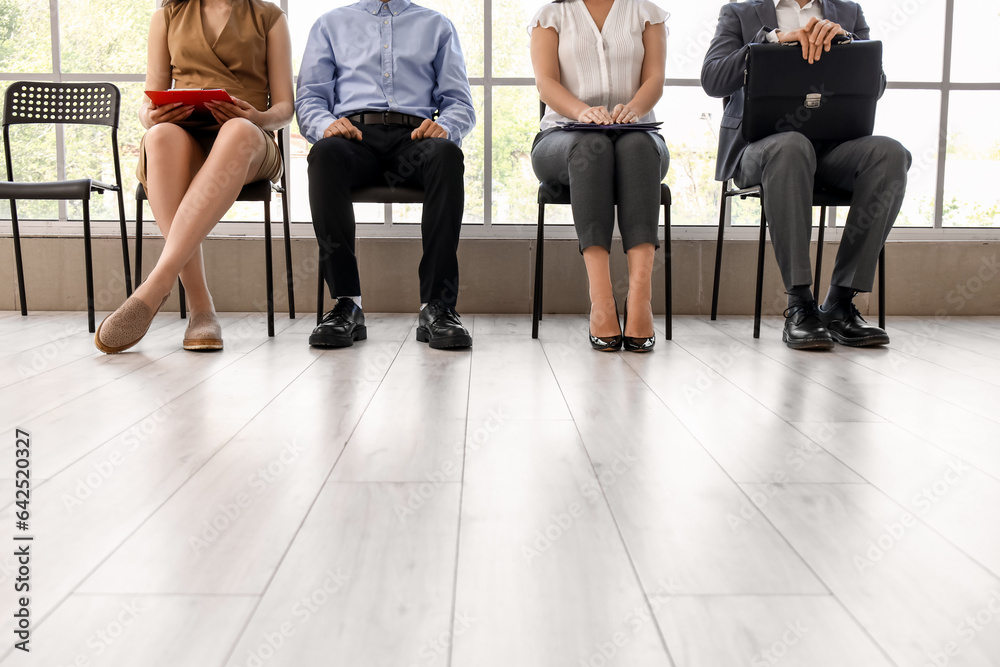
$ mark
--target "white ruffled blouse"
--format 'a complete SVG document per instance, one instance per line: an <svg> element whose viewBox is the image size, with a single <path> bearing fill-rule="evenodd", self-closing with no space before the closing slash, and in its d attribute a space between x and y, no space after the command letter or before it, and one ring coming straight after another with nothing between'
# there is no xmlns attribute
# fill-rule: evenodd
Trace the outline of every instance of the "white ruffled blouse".
<svg viewBox="0 0 1000 667"><path fill-rule="evenodd" d="M598 29L583 0L564 0L564 2L551 2L540 8L527 27L529 37L534 27L554 28L559 35L558 55L561 84L578 99L591 106L606 106L610 112L616 104L629 102L639 88L644 49L642 39L646 24L664 23L670 14L649 0L614 0L602 30ZM573 121L548 108L539 125L542 131L560 122ZM639 121L650 122L655 120L651 111Z"/></svg>

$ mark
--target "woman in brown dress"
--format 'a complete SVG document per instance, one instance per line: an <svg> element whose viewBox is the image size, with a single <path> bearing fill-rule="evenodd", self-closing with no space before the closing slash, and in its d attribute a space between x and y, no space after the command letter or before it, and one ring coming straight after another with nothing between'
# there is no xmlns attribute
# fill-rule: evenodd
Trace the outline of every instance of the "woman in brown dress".
<svg viewBox="0 0 1000 667"><path fill-rule="evenodd" d="M244 184L266 178L276 182L281 174L281 162L273 132L289 124L293 115L293 98L290 37L285 15L275 4L261 0L168 0L153 14L149 35L146 89L224 88L235 101L207 103L210 114L195 115L193 107L176 103L158 106L146 99L138 114L146 132L141 145L137 176L144 186L157 223L166 240L162 254L148 278L122 306L103 321L94 339L99 350L109 353L120 352L138 343L180 275L192 314L184 340L185 349L222 349L221 333L204 272L201 243L234 202Z"/></svg>

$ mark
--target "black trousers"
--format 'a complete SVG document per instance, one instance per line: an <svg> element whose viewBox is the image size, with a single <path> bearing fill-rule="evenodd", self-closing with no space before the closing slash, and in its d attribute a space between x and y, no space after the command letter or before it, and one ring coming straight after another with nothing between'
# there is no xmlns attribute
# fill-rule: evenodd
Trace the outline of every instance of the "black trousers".
<svg viewBox="0 0 1000 667"><path fill-rule="evenodd" d="M451 306L456 305L459 287L457 251L464 207L464 155L456 143L444 138L410 139L411 127L355 124L363 135L361 142L337 137L324 138L313 146L308 157L309 193L313 223L321 251L321 268L332 297L361 296L360 281L355 251L356 223L350 192L357 188L379 186L419 188L424 191L421 230L423 254L418 270L421 302L426 303L438 299Z"/></svg>

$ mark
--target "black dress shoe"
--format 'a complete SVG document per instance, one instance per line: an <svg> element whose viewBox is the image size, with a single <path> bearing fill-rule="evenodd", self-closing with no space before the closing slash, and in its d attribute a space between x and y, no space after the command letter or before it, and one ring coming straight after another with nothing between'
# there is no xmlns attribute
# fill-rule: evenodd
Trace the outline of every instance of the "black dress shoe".
<svg viewBox="0 0 1000 667"><path fill-rule="evenodd" d="M819 317L819 311L815 300L789 307L784 313L786 319L781 339L792 349L804 349L827 350L834 348L834 340Z"/></svg>
<svg viewBox="0 0 1000 667"><path fill-rule="evenodd" d="M843 345L855 347L865 347L886 345L890 342L888 334L884 330L865 321L852 301L838 303L829 312L819 308L819 317L830 333L834 340Z"/></svg>
<svg viewBox="0 0 1000 667"><path fill-rule="evenodd" d="M623 326L623 346L626 351L635 352L647 352L652 350L655 344L655 334L649 337L634 337L624 336L624 330L627 326L628 308L628 296L626 296L626 302Z"/></svg>
<svg viewBox="0 0 1000 667"><path fill-rule="evenodd" d="M623 337L622 333L612 337L599 337L595 336L588 330L590 343L595 350L602 351L617 351L621 349L623 345ZM615 298L615 315L616 325L618 322L617 302Z"/></svg>
<svg viewBox="0 0 1000 667"><path fill-rule="evenodd" d="M324 315L320 325L315 328L309 338L309 345L316 347L325 347L338 348L352 346L354 341L364 340L368 337L363 310L350 298L340 298L333 309Z"/></svg>
<svg viewBox="0 0 1000 667"><path fill-rule="evenodd" d="M420 311L418 326L416 330L416 341L427 342L431 348L437 349L450 348L466 348L472 346L472 338L468 331L462 324L454 307L445 304L439 300L432 300Z"/></svg>

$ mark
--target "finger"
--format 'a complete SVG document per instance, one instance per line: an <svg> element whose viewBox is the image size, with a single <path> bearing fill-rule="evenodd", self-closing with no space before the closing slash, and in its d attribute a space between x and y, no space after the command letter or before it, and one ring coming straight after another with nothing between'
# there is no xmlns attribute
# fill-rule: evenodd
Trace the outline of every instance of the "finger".
<svg viewBox="0 0 1000 667"><path fill-rule="evenodd" d="M799 42L802 49L803 54L803 58L811 63L810 54L810 45L807 39L800 39Z"/></svg>
<svg viewBox="0 0 1000 667"><path fill-rule="evenodd" d="M358 141L362 141L362 133L358 128L351 124L351 133L354 138Z"/></svg>

